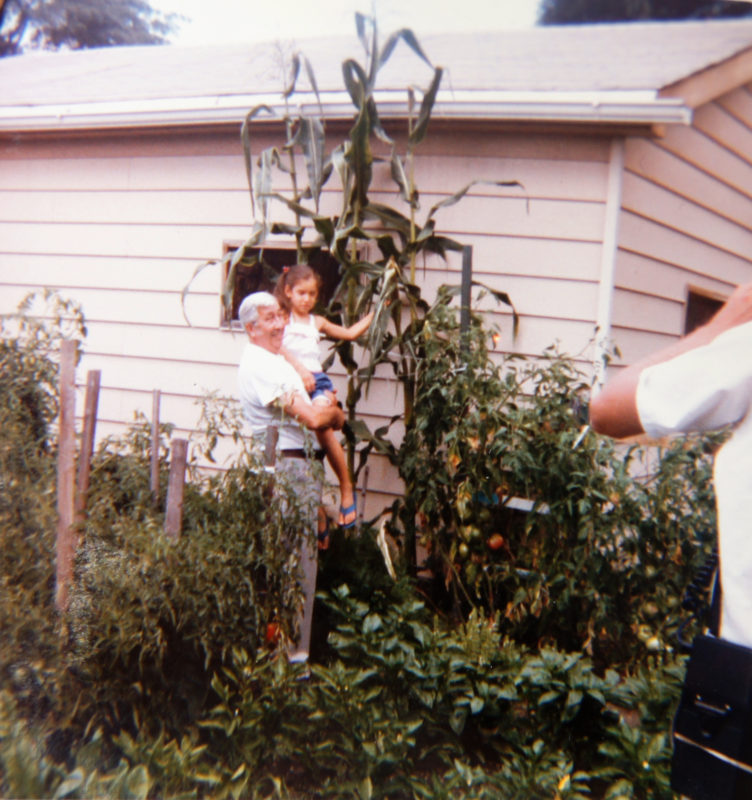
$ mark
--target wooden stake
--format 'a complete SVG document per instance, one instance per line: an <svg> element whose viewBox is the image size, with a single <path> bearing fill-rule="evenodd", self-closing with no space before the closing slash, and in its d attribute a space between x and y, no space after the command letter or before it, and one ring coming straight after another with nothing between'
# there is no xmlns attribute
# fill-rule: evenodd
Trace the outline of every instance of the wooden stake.
<svg viewBox="0 0 752 800"><path fill-rule="evenodd" d="M67 610L69 585L72 578L77 538L74 527L75 519L74 497L75 491L75 365L78 342L67 340L61 343L59 374L60 407L58 440L57 503L58 519L56 549L56 579L55 602L57 608L61 613Z"/></svg>
<svg viewBox="0 0 752 800"><path fill-rule="evenodd" d="M150 485L153 502L156 507L159 497L159 425L160 403L160 390L153 390L151 433Z"/></svg>
<svg viewBox="0 0 752 800"><path fill-rule="evenodd" d="M279 433L279 428L275 425L271 425L266 428L266 434L264 456L264 462L266 467L271 468L275 466L276 462L276 450Z"/></svg>
<svg viewBox="0 0 752 800"><path fill-rule="evenodd" d="M79 460L75 509L76 522L82 522L86 507L90 478L91 458L93 451L101 377L101 370L90 370L87 374L87 384L85 400L84 422Z"/></svg>
<svg viewBox="0 0 752 800"><path fill-rule="evenodd" d="M185 469L187 461L187 453L188 441L184 439L173 439L172 444L168 484L167 507L165 521L165 533L171 538L175 539L179 538L182 525L182 515Z"/></svg>

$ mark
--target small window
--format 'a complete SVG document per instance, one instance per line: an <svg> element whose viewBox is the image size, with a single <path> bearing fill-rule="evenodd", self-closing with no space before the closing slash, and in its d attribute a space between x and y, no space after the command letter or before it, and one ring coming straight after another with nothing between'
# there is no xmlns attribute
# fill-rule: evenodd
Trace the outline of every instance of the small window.
<svg viewBox="0 0 752 800"><path fill-rule="evenodd" d="M232 310L229 320L225 307L221 312L221 323L223 327L238 327L238 309L244 298L255 291L268 291L273 292L276 282L284 267L296 263L296 251L292 248L276 248L266 247L252 250L251 262L256 255L255 263L240 263L236 270L234 284L232 290ZM339 263L326 251L317 251L308 255L308 262L321 277L322 285L319 303L324 306L329 302L336 288L339 278ZM223 255L235 251L242 242L225 242L223 246ZM223 287L226 281L229 268L227 263L222 279Z"/></svg>
<svg viewBox="0 0 752 800"><path fill-rule="evenodd" d="M696 328L706 323L721 307L725 303L726 298L720 294L690 287L687 296L685 316L684 333L688 334Z"/></svg>

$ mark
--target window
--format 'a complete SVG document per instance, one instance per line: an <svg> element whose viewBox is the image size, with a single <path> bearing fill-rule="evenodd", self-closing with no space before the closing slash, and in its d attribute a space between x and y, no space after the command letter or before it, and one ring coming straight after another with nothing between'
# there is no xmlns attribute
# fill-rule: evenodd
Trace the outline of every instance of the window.
<svg viewBox="0 0 752 800"><path fill-rule="evenodd" d="M221 313L221 327L238 327L238 309L244 298L251 293L258 291L268 291L273 292L276 282L284 267L296 263L296 252L294 248L288 247L283 248L266 247L253 250L258 260L252 264L240 263L236 270L234 283L232 289L232 308L230 318L223 306ZM321 277L322 288L319 300L320 304L326 305L332 296L339 280L339 264L327 251L317 251L309 255L308 262ZM225 242L223 246L223 255L232 252L240 246L242 242ZM227 279L229 264L227 264L221 281L223 287Z"/></svg>
<svg viewBox="0 0 752 800"><path fill-rule="evenodd" d="M723 295L692 287L689 287L687 297L685 313L684 334L689 333L709 320L723 304L726 299Z"/></svg>

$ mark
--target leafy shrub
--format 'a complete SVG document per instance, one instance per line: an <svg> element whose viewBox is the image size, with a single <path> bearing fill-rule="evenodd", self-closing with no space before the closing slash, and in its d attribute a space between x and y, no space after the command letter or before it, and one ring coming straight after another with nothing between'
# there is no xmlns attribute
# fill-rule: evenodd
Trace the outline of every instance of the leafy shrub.
<svg viewBox="0 0 752 800"><path fill-rule="evenodd" d="M89 509L77 566L71 610L75 672L93 696L92 701L112 728L133 730L135 709L146 729L175 736L186 722L196 716L207 699L211 674L237 646L253 652L263 643L267 623L273 619L287 637L295 636L293 618L301 594L293 578L297 569L296 543L305 527L298 516L294 490L280 473L274 477L274 503L269 493L270 479L257 452L248 448L231 468L185 487L183 529L179 540L171 540L162 531L163 517L154 505L149 486L150 462L140 446L147 426L135 427L126 442L105 442L93 460Z"/></svg>
<svg viewBox="0 0 752 800"><path fill-rule="evenodd" d="M0 686L9 684L28 715L45 714L49 708L46 698L59 651L53 602L55 583L54 559L55 531L57 521L55 479L56 470L54 424L58 413L56 352L62 340L82 335L85 330L80 308L48 292L38 296L30 296L21 303L17 314L0 317L0 534L0 629L3 633L3 657L0 666Z"/></svg>
<svg viewBox="0 0 752 800"><path fill-rule="evenodd" d="M441 593L448 584L455 610L464 615L473 606L500 613L502 628L518 641L533 646L553 644L564 650L586 649L600 665L625 664L670 647L679 621L679 599L712 545L715 523L710 456L715 439L682 440L668 445L650 464L643 448L618 446L588 430L581 407L587 387L574 362L551 349L533 362L509 354L496 364L486 348L487 333L477 320L469 332L461 336L454 311L439 306L426 333L417 385L414 418L393 457L406 484L405 497L395 505L394 526L404 530L417 522ZM520 501L529 503L530 511L519 510Z"/></svg>
<svg viewBox="0 0 752 800"><path fill-rule="evenodd" d="M219 794L253 786L257 796L413 798L444 797L580 798L595 796L650 798L669 797L667 765L670 753L665 728L678 694L683 667L680 661L655 662L628 680L611 670L599 677L587 656L548 649L532 651L503 638L495 625L476 613L460 627L450 627L430 615L425 605L398 587L364 602L343 585L323 598L339 622L329 639L335 656L326 664L312 664L310 678L301 681L300 669L262 653L233 652L232 662L215 675L213 686L219 701L201 725L210 735L207 753L217 756L211 777Z"/></svg>
<svg viewBox="0 0 752 800"><path fill-rule="evenodd" d="M424 534L452 587L462 619L443 614L441 592L423 600L408 577L389 579L368 527L359 538L336 537L322 561L317 635L332 631L307 673L265 646L265 624L272 619L289 636L298 595L288 579L296 567L288 546L295 524L294 499L282 480L274 489L283 502L269 503L268 476L254 451L248 449L229 471L209 477L194 474L186 486L183 532L177 543L167 539L149 488L148 427L137 423L124 439L104 442L96 452L69 616L60 621L53 610L54 446L48 431L33 452L35 473L7 473L23 487L4 508L1 612L6 657L0 677L0 792L4 795L162 797L371 797L668 798L669 722L684 667L666 646L676 612L671 610L694 554L685 544L686 527L701 541L711 497L706 482L684 496L686 479L705 480L704 443L672 447L653 471L649 488L631 478L636 449L625 456L581 429L570 399L579 383L570 361L552 354L546 367L513 360L498 368L488 358L481 329L462 341L451 313L430 316L414 431L410 428L400 463L411 487L394 520L421 514ZM241 441L229 406L204 408L204 451L210 454L221 432ZM509 545L494 551L463 535L473 524L482 534L499 531ZM502 497L529 496L546 513L518 515ZM168 452L162 443L159 468L166 476ZM43 367L54 386L54 361ZM468 559L460 560L459 544L468 544ZM610 638L604 640L598 625L608 623Z"/></svg>

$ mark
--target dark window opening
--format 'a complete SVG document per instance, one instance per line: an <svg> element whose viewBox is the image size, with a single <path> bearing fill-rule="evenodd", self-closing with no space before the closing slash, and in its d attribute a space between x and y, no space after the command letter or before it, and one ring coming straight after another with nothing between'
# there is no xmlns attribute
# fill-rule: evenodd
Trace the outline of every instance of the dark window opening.
<svg viewBox="0 0 752 800"><path fill-rule="evenodd" d="M717 295L690 288L687 297L685 315L684 333L688 334L696 328L706 323L721 307L725 303L725 298Z"/></svg>
<svg viewBox="0 0 752 800"><path fill-rule="evenodd" d="M232 310L229 320L226 309L222 308L222 325L228 327L238 323L238 308L245 297L256 291L267 291L272 292L284 267L293 265L297 261L295 249L289 248L266 248L253 249L251 256L238 264L232 289ZM331 299L339 281L339 264L328 252L317 250L308 254L307 262L321 277L321 290L318 304L325 307ZM241 244L233 242L224 244L224 254L232 252ZM226 282L229 268L228 262L223 275L223 287Z"/></svg>

